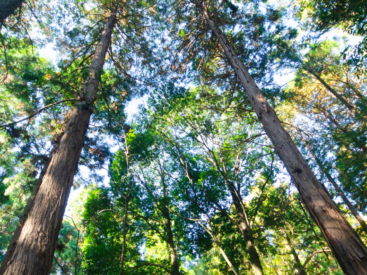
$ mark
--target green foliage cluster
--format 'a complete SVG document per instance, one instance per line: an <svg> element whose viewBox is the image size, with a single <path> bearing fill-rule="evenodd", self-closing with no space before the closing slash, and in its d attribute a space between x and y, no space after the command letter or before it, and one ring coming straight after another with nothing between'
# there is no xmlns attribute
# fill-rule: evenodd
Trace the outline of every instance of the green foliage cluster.
<svg viewBox="0 0 367 275"><path fill-rule="evenodd" d="M0 34L0 262L2 259L34 186L64 130L71 109L80 98L101 32L111 10L117 10L116 24L108 50L104 69L98 73L99 91L81 156L74 186L80 193L65 215L53 261L52 274L253 274L252 259L256 253L265 274L343 274L321 233L302 204L301 199L243 90L235 73L230 67L217 38L212 34L195 1L111 1L60 0L55 2L39 1L23 9L21 18L9 17ZM344 198L363 216L367 213L367 124L367 104L365 64L366 32L365 1L300 1L296 3L297 14L281 3L272 4L265 1L226 1L202 1L211 17L226 36L297 144L314 172L352 226L366 244L367 234ZM320 34L335 26L362 37L362 41L354 52L338 39L322 40ZM41 57L42 47L52 42L59 55L54 63ZM131 100L142 98L146 99L133 118L124 109ZM281 88L276 82L286 70L294 72L293 80ZM38 33L42 39L30 40L28 29ZM315 30L310 34L304 32L311 25Z"/></svg>

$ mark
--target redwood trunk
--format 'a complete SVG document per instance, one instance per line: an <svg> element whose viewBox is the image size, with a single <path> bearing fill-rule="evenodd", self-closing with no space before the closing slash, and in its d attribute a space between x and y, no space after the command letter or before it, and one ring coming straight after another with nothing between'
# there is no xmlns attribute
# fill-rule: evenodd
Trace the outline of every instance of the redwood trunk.
<svg viewBox="0 0 367 275"><path fill-rule="evenodd" d="M81 97L85 100L76 104L66 125L64 133L47 169L32 208L26 220L20 235L13 255L4 274L10 275L15 274L43 275L49 274L52 264L53 256L57 243L58 236L73 179L88 126L91 114L91 106L97 95L100 73L103 67L107 50L110 43L112 31L114 26L116 16L113 12L109 18L103 31L90 67L89 75L84 85Z"/></svg>
<svg viewBox="0 0 367 275"><path fill-rule="evenodd" d="M238 77L252 105L268 136L272 142L278 155L283 162L287 170L298 190L303 202L314 220L320 229L333 252L343 271L347 274L367 274L367 248L339 210L332 200L330 196L315 176L295 144L283 127L275 112L270 106L246 68L240 60L222 32L209 17L204 7L199 6L210 28L219 41L228 60L234 71Z"/></svg>
<svg viewBox="0 0 367 275"><path fill-rule="evenodd" d="M6 269L7 265L13 254L15 250L17 243L17 241L21 233L23 226L32 207L36 196L40 187L44 175L47 169L50 162L51 156L52 158L52 153L51 153L49 158L43 168L40 175L35 184L32 191L31 196L30 196L24 209L22 214L19 219L16 229L13 234L12 238L0 266L0 275L3 275Z"/></svg>

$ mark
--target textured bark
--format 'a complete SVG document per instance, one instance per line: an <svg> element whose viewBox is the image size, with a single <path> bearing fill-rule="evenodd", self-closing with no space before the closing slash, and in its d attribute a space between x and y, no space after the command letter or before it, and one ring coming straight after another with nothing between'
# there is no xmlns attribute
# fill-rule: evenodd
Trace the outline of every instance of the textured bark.
<svg viewBox="0 0 367 275"><path fill-rule="evenodd" d="M3 25L5 21L10 15L14 14L15 10L21 7L21 6L24 1L25 0L1 0L0 3L0 29L2 24Z"/></svg>
<svg viewBox="0 0 367 275"><path fill-rule="evenodd" d="M239 228L244 238L246 245L247 250L249 254L250 262L255 275L262 275L263 271L259 255L254 245L254 241L251 228L249 222L245 213L244 212L242 204L242 199L238 196L240 196L236 190L232 183L226 182L229 187L234 205L236 210L237 215Z"/></svg>
<svg viewBox="0 0 367 275"><path fill-rule="evenodd" d="M367 248L339 210L332 200L330 196L317 179L293 141L282 125L275 112L270 106L246 68L236 54L233 48L229 43L225 36L210 18L203 6L199 6L209 27L217 38L229 63L238 77L252 105L268 136L272 142L278 155L283 162L287 170L298 190L304 204L312 217L320 229L333 252L343 271L347 274L367 274Z"/></svg>
<svg viewBox="0 0 367 275"><path fill-rule="evenodd" d="M6 269L8 263L11 258L12 257L16 247L17 243L17 241L21 233L24 224L33 205L34 201L39 189L42 182L43 177L47 169L50 162L52 155L53 151L50 155L50 157L46 162L41 172L41 173L34 186L30 197L28 200L26 205L19 219L16 229L13 234L12 238L0 266L0 275L3 275Z"/></svg>
<svg viewBox="0 0 367 275"><path fill-rule="evenodd" d="M84 143L84 138L88 127L91 114L91 104L95 100L98 90L99 76L103 66L107 50L110 43L112 31L114 26L116 15L112 12L104 29L91 64L89 75L84 85L83 90L82 97L85 101L78 102L72 111L57 149L54 153L44 176L39 190L35 199L34 204L26 220L20 235L13 255L4 274L10 275L21 274L38 275L49 274L52 264L53 256L57 243L58 235L61 225L63 216L72 184L80 153Z"/></svg>

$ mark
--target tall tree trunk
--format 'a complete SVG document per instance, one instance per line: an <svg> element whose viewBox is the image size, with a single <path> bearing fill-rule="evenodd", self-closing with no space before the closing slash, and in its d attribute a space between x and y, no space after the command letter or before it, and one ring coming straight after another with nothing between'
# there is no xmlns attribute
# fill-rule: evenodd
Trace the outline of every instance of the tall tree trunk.
<svg viewBox="0 0 367 275"><path fill-rule="evenodd" d="M108 19L95 52L90 68L89 75L84 85L81 97L83 101L76 104L66 125L64 133L56 150L51 159L50 163L44 176L33 206L26 220L18 240L16 248L5 272L8 275L15 274L44 275L49 274L52 264L53 256L57 243L58 236L73 179L88 126L91 114L91 106L96 98L100 76L104 63L107 50L111 40L111 35L115 24L116 16L116 12L112 12Z"/></svg>
<svg viewBox="0 0 367 275"><path fill-rule="evenodd" d="M347 274L367 274L367 248L339 210L332 200L330 196L317 179L293 141L282 125L275 112L270 106L246 68L240 60L222 32L210 18L207 12L203 6L197 4L207 22L208 26L219 41L224 53L242 85L252 105L268 136L272 142L277 153L283 162L287 170L298 190L303 202L314 220L320 229L332 250L342 269Z"/></svg>
<svg viewBox="0 0 367 275"><path fill-rule="evenodd" d="M301 135L301 138L303 142L313 157L320 168L327 178L328 180L333 186L346 205L347 205L351 212L355 217L361 226L363 230L367 233L367 224L344 193L337 183L326 168L325 167L322 162L316 155L312 149L309 145L303 138Z"/></svg>
<svg viewBox="0 0 367 275"><path fill-rule="evenodd" d="M240 196L236 190L233 184L227 181L228 188L229 187L232 198L236 211L239 222L238 224L245 241L247 250L249 254L250 262L255 275L263 275L263 269L261 264L259 255L255 247L251 228L248 221L247 216L244 212L243 206L242 204L242 200Z"/></svg>
<svg viewBox="0 0 367 275"><path fill-rule="evenodd" d="M32 207L37 194L39 189L42 182L43 177L47 169L51 159L53 153L57 147L58 146L54 146L54 147L41 172L41 173L34 186L31 194L23 211L21 217L20 215L19 220L16 229L13 234L12 238L0 266L0 275L3 275L6 269L7 265L13 254L15 250L17 243L17 241L21 233L23 226Z"/></svg>
<svg viewBox="0 0 367 275"><path fill-rule="evenodd" d="M337 98L339 99L339 101L343 103L350 111L355 112L356 112L356 108L357 109L355 105L351 103L334 89L323 80L320 75L313 71L312 69L303 67L306 69L304 70L306 70L312 74L325 88Z"/></svg>
<svg viewBox="0 0 367 275"><path fill-rule="evenodd" d="M166 228L167 236L167 243L169 247L171 262L171 275L180 275L178 262L176 250L174 246L173 234L172 232L170 214L168 210L169 209L161 209L161 211L165 219L164 224Z"/></svg>
<svg viewBox="0 0 367 275"><path fill-rule="evenodd" d="M0 1L0 28L1 30L1 25L3 25L6 19L12 14L14 14L15 11L18 7L19 9L24 1L25 0L4 0Z"/></svg>

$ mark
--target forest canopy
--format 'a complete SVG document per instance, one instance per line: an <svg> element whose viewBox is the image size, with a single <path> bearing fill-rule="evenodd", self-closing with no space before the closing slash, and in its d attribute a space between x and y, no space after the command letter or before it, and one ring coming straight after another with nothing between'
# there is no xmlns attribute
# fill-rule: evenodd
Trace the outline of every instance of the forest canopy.
<svg viewBox="0 0 367 275"><path fill-rule="evenodd" d="M367 69L366 1L299 0L295 1L235 0L0 0L0 275L21 274L117 274L121 275L156 274L187 275L344 274L358 275L367 274Z"/></svg>

